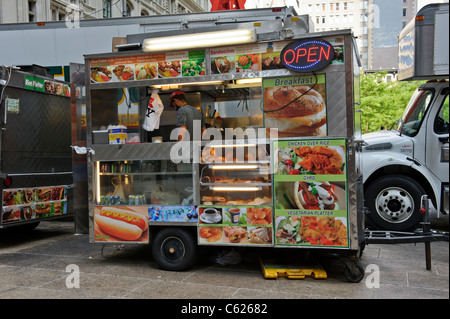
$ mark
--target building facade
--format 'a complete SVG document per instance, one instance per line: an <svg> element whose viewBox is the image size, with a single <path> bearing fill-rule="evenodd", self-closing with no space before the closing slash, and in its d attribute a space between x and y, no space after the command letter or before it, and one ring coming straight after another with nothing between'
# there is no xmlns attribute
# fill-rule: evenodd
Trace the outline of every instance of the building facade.
<svg viewBox="0 0 450 319"><path fill-rule="evenodd" d="M309 15L317 32L347 29L351 29L356 39L361 61L364 69L368 64L368 33L369 11L369 0L299 0L300 13Z"/></svg>
<svg viewBox="0 0 450 319"><path fill-rule="evenodd" d="M315 25L315 31L326 31L342 29L352 29L356 39L363 70L392 70L397 69L398 59L398 48L397 37L405 25L412 19L413 19L420 8L430 3L437 2L448 2L448 0L299 0L300 14L309 14Z"/></svg>
<svg viewBox="0 0 450 319"><path fill-rule="evenodd" d="M17 0L13 1L9 0L0 0L0 24L13 23L42 22L51 21L64 21L69 13L70 14L76 10L79 15L80 19L94 19L124 17L155 15L177 14L208 11L210 6L209 0Z"/></svg>
<svg viewBox="0 0 450 319"><path fill-rule="evenodd" d="M246 9L267 7L286 6L293 6L300 15L305 14L309 15L317 32L347 29L351 29L356 39L363 70L389 70L396 69L398 53L397 37L401 30L415 15L420 8L431 2L448 2L448 0L247 0L245 5ZM14 0L0 0L0 24L13 23L33 23L51 21L65 21L67 17L75 12L80 19L95 19L125 17L160 15L191 13L209 11L211 7L210 0Z"/></svg>

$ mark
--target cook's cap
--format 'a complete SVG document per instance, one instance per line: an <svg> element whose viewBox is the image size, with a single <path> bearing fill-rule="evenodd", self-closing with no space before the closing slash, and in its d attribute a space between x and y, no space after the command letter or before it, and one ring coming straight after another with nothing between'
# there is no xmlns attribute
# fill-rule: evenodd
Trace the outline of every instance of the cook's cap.
<svg viewBox="0 0 450 319"><path fill-rule="evenodd" d="M173 98L174 96L182 94L185 95L185 92L181 91L177 90L179 91L175 91L170 95L169 106L170 107L176 108L174 107L176 107L174 103L173 102Z"/></svg>

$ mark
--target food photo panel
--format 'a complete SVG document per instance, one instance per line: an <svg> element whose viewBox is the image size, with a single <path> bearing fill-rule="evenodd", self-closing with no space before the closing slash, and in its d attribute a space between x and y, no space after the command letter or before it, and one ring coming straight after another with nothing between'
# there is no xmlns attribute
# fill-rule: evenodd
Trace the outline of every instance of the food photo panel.
<svg viewBox="0 0 450 319"><path fill-rule="evenodd" d="M266 129L274 128L278 128L278 137L322 136L327 136L327 119L326 78L325 74L314 75L287 77L268 78L263 80L264 125Z"/></svg>
<svg viewBox="0 0 450 319"><path fill-rule="evenodd" d="M108 206L96 206L94 209L94 215L95 241L102 242L149 242L148 221L148 206L121 206L120 208Z"/></svg>
<svg viewBox="0 0 450 319"><path fill-rule="evenodd" d="M347 218L343 217L317 216L277 216L275 230L275 244L282 246L322 246L326 247L331 246L348 247L348 239Z"/></svg>
<svg viewBox="0 0 450 319"><path fill-rule="evenodd" d="M272 226L273 222L272 218L272 206L207 206L199 208L198 244L205 244L234 245L272 245L273 241Z"/></svg>
<svg viewBox="0 0 450 319"><path fill-rule="evenodd" d="M199 222L203 224L222 224L222 208L220 207L200 207L199 210Z"/></svg>
<svg viewBox="0 0 450 319"><path fill-rule="evenodd" d="M346 139L296 138L298 139L283 139L274 142L273 147L273 193L275 214L275 244L283 246L333 246L348 247L347 165L346 154Z"/></svg>

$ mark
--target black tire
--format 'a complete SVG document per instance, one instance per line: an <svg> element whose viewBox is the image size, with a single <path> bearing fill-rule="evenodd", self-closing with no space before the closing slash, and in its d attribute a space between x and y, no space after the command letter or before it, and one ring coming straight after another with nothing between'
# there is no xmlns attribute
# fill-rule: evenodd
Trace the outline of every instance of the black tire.
<svg viewBox="0 0 450 319"><path fill-rule="evenodd" d="M188 269L195 263L197 256L197 244L193 235L186 230L173 227L168 227L159 231L154 238L152 244L152 252L155 260L162 269L174 271L180 271Z"/></svg>
<svg viewBox="0 0 450 319"><path fill-rule="evenodd" d="M7 228L4 230L8 230L12 233L26 233L31 232L35 229L37 228L40 223L39 221L35 222L30 222L19 225L12 226L11 228Z"/></svg>
<svg viewBox="0 0 450 319"><path fill-rule="evenodd" d="M40 223L39 221L35 222L29 223L19 226L20 228L21 226L21 231L29 232L32 231L38 227Z"/></svg>
<svg viewBox="0 0 450 319"><path fill-rule="evenodd" d="M421 185L414 180L404 175L388 175L377 179L370 184L365 190L365 196L366 204L371 212L366 216L374 226L379 229L397 231L407 231L418 228L423 217L420 211L420 201L425 192Z"/></svg>
<svg viewBox="0 0 450 319"><path fill-rule="evenodd" d="M361 281L364 277L365 273L365 271L363 267L356 263L350 268L350 267L346 265L344 269L344 275L347 281L351 283L357 283Z"/></svg>

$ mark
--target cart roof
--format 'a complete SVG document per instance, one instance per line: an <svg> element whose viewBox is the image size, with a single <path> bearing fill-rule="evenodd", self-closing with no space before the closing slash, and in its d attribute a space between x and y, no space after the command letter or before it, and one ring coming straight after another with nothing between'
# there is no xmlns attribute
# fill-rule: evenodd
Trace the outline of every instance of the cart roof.
<svg viewBox="0 0 450 319"><path fill-rule="evenodd" d="M337 36L352 35L353 33L351 29L344 29L340 30L321 32L312 32L299 35L293 38L287 39L280 39L281 42L283 40L288 41L292 41L305 38L313 38L330 37ZM126 56L132 56L142 54L148 54L139 49L137 50L131 50L119 52L109 52L93 54L84 54L85 59L92 59L113 57ZM273 42L275 41L259 41L256 43ZM171 30L170 34L173 35L173 33ZM162 34L164 33L159 33Z"/></svg>

